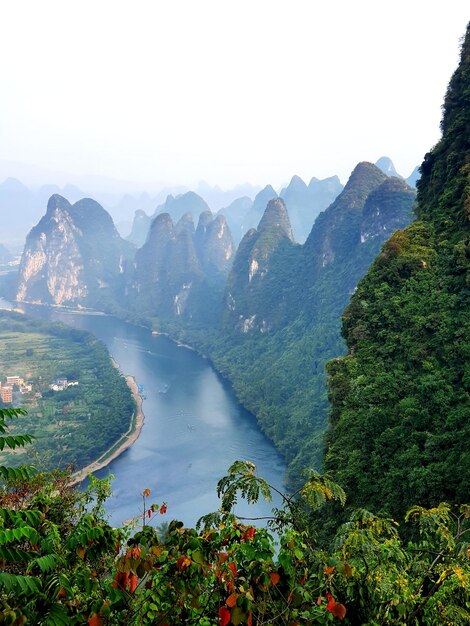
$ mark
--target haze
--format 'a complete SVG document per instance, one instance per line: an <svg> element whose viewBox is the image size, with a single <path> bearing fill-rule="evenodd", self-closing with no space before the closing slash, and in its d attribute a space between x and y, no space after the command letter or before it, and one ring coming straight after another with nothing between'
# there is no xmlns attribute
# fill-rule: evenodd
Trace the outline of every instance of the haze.
<svg viewBox="0 0 470 626"><path fill-rule="evenodd" d="M264 0L228 2L212 0L163 2L141 1L127 2L83 0L79 3L46 0L3 3L1 11L0 44L2 63L2 96L0 102L0 180L15 173L15 163L31 164L51 173L49 183L70 182L87 174L132 181L151 191L168 184L195 185L200 179L226 187L241 183L282 185L295 173L307 180L338 174L344 183L358 160L375 161L384 154L391 156L399 173L407 177L438 138L441 106L447 83L458 61L459 43L469 17L467 2L432 3L424 2L331 1L327 3Z"/></svg>

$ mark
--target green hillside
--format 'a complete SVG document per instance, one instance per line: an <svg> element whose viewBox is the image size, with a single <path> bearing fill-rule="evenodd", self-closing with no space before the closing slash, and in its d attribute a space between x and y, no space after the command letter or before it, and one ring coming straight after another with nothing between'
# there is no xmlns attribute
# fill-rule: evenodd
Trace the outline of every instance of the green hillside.
<svg viewBox="0 0 470 626"><path fill-rule="evenodd" d="M47 322L12 312L0 311L0 381L5 385L7 376L18 376L32 385L31 391L20 392L17 385L14 392L14 405L24 407L29 413L12 426L13 431L27 432L36 438L27 451L0 452L0 462L16 465L31 460L31 455L35 456L35 464L43 469L62 468L70 464L78 468L82 467L95 460L118 440L122 433L127 431L134 408L134 404L131 393L124 379L111 363L109 354L103 344L86 332L70 328L61 324ZM50 387L59 377L78 383L63 390L53 391Z"/></svg>
<svg viewBox="0 0 470 626"><path fill-rule="evenodd" d="M418 220L411 227L393 234L359 286L344 314L342 331L350 353L345 358L334 360L329 365L332 411L325 465L349 493L351 507L364 506L399 516L414 502L433 506L443 499L458 503L468 496L470 481L470 297L470 37L468 33L462 48L462 60L450 82L445 101L441 140L425 158L418 188Z"/></svg>

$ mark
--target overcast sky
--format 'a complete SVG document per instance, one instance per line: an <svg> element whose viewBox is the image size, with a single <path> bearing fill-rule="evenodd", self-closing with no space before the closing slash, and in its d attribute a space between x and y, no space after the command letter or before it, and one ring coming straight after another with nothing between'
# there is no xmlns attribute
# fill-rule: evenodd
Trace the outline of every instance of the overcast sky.
<svg viewBox="0 0 470 626"><path fill-rule="evenodd" d="M438 139L443 95L459 57L459 41L470 18L469 1L382 0L125 0L9 0L0 6L1 95L0 100L0 159L32 164L77 175L95 174L139 182L148 189L164 183L193 185L202 179L225 187L244 182L280 185L296 173L307 180L338 174L344 183L357 161L375 161L382 155L390 156L399 172L407 177Z"/></svg>

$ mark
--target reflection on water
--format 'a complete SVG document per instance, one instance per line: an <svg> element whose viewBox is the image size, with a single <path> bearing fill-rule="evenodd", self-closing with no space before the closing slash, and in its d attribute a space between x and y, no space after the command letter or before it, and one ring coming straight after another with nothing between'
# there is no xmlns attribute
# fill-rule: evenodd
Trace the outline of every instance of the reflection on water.
<svg viewBox="0 0 470 626"><path fill-rule="evenodd" d="M113 484L114 495L108 502L107 509L113 523L117 525L139 513L142 491L148 487L151 491L150 502L168 502L167 519L180 519L192 526L200 516L219 507L215 491L217 480L224 475L229 465L236 459L250 460L256 464L260 474L278 489L283 489L282 481L285 465L270 441L261 433L254 418L239 405L230 389L216 374L206 359L162 336L152 336L149 330L126 323L109 316L73 314L53 308L25 306L25 311L33 315L60 321L91 332L104 342L124 373L134 375L142 390L145 421L141 435L136 443L97 475L102 477L112 473L115 477ZM272 504L263 503L255 508L242 503L235 513L253 516L269 515Z"/></svg>

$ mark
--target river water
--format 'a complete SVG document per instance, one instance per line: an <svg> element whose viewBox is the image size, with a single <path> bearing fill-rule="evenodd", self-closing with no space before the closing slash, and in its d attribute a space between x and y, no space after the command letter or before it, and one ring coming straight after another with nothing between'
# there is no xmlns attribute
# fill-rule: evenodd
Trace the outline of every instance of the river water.
<svg viewBox="0 0 470 626"><path fill-rule="evenodd" d="M131 374L142 387L145 422L139 439L126 451L106 468L96 473L100 478L113 473L113 494L106 506L111 522L117 525L141 513L142 491L147 488L152 491L148 502L167 503L168 511L161 521L180 519L187 525L193 525L201 515L218 509L219 503L216 493L216 483L235 459L249 460L256 464L259 474L278 489L283 490L284 462L272 444L261 432L254 417L238 403L229 385L218 376L207 359L163 336L153 336L149 330L122 321L110 316L71 313L60 309L27 305L22 307L28 314L66 323L80 329L89 331L103 341L124 374ZM234 511L238 516L261 517L270 515L272 507L280 504L279 498L274 498L272 503L262 502L255 506L240 502Z"/></svg>

